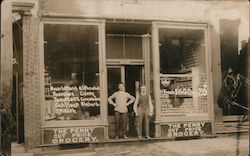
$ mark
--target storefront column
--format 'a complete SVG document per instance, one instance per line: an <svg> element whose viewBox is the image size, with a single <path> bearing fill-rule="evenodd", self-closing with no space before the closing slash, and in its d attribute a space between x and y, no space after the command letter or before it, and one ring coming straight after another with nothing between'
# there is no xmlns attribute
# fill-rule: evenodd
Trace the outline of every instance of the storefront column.
<svg viewBox="0 0 250 156"><path fill-rule="evenodd" d="M31 15L24 15L23 18L23 68L23 72L24 86L23 90L24 102L24 113L25 145L26 150L34 148L37 145L41 145L41 97L42 93L41 84L42 72L40 67L42 59L39 52L39 45L43 43L39 43L39 20Z"/></svg>
<svg viewBox="0 0 250 156"><path fill-rule="evenodd" d="M145 84L149 93L151 93L150 82L151 77L150 68L150 37L147 33L146 35L143 35L142 38L142 43L144 44L142 44L144 56L145 64L144 62L145 66L144 64L145 68Z"/></svg>
<svg viewBox="0 0 250 156"><path fill-rule="evenodd" d="M213 97L214 101L214 110L211 110L214 115L214 121L216 125L222 125L223 123L223 113L221 107L220 109L217 103L217 99L220 89L222 81L221 76L221 59L220 37L219 22L216 23L218 24L214 24L213 27L210 28L210 37L209 37L211 42L210 43L211 51L210 49L211 55L211 63L212 67L211 68L213 83L212 85L213 89L213 94L211 94L214 98Z"/></svg>
<svg viewBox="0 0 250 156"><path fill-rule="evenodd" d="M1 7L1 69L1 85L0 83L1 89L1 95L3 99L3 103L8 107L10 108L12 103L11 99L12 93L12 73L13 67L12 63L13 55L12 34L12 9L10 0L6 0L2 2Z"/></svg>
<svg viewBox="0 0 250 156"><path fill-rule="evenodd" d="M5 0L1 2L1 40L0 67L0 91L1 105L0 110L1 108L0 119L0 150L0 154L7 155L11 155L11 130L10 132L12 118L11 117L12 93L12 79L13 67L12 63L13 55L12 32L12 10L11 1L9 0Z"/></svg>
<svg viewBox="0 0 250 156"><path fill-rule="evenodd" d="M108 96L107 89L107 75L106 58L106 43L105 34L106 36L105 27L106 27L105 20L102 20L100 26L100 30L99 34L100 36L100 40L99 42L101 43L100 50L100 65L101 63L100 69L101 87L101 92L103 101L103 106L101 107L102 111L101 112L102 118L104 122L105 126L106 124L104 131L105 136L103 137L106 139L108 139L108 110L108 100L107 94Z"/></svg>
<svg viewBox="0 0 250 156"><path fill-rule="evenodd" d="M159 63L159 37L157 24L158 23L154 22L152 24L152 49L153 57L152 55L153 63L153 76L154 94L155 112L155 137L159 137L161 136L160 127L160 79L159 72L160 74Z"/></svg>
<svg viewBox="0 0 250 156"><path fill-rule="evenodd" d="M213 84L213 72L214 56L214 52L211 52L211 30L212 28L209 24L206 30L205 30L206 54L207 61L205 62L209 62L207 64L207 68L208 86L208 102L210 106L208 106L208 108L209 118L211 119L212 129L212 134L214 134L214 126L215 116L214 111L215 113L215 107L216 107L214 103L216 103L214 96Z"/></svg>

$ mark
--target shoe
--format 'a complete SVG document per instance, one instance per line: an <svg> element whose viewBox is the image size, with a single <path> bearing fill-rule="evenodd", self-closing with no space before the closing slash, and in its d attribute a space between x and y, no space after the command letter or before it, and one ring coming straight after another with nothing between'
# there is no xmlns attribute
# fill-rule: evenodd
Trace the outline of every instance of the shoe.
<svg viewBox="0 0 250 156"><path fill-rule="evenodd" d="M144 137L147 139L151 139L152 138L148 136Z"/></svg>
<svg viewBox="0 0 250 156"><path fill-rule="evenodd" d="M119 139L119 136L116 136L115 138L116 140Z"/></svg>
<svg viewBox="0 0 250 156"><path fill-rule="evenodd" d="M127 139L129 138L125 135L123 135L124 140L125 139Z"/></svg>
<svg viewBox="0 0 250 156"><path fill-rule="evenodd" d="M141 140L142 138L142 136L138 136L138 139Z"/></svg>

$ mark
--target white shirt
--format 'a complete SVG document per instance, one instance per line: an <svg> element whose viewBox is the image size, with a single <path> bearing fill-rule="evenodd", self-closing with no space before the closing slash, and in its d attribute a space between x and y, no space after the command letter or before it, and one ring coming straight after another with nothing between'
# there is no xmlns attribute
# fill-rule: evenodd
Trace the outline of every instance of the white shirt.
<svg viewBox="0 0 250 156"><path fill-rule="evenodd" d="M124 113L128 112L127 106L132 103L134 102L135 98L131 95L128 93L124 91L118 91L114 93L109 97L109 99L108 100L110 104L113 104L114 102L111 101L114 99L115 99L115 108L114 110L120 112L120 113Z"/></svg>

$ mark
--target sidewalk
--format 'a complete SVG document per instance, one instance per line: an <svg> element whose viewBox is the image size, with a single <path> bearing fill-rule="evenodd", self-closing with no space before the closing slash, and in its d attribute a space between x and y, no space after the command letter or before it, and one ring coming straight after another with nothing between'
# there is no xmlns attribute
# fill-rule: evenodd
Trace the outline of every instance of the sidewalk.
<svg viewBox="0 0 250 156"><path fill-rule="evenodd" d="M106 145L102 147L90 147L82 149L78 149L59 151L37 153L33 156L249 156L249 138L248 134L240 134L239 139L235 133L235 135L215 138L208 138L189 140L172 141L150 142L138 142L127 144L122 144L116 145L114 144L110 145Z"/></svg>

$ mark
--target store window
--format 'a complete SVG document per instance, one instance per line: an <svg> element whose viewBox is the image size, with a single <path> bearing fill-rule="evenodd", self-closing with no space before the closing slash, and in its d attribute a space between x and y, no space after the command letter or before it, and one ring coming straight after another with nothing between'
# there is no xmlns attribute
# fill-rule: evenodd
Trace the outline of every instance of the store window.
<svg viewBox="0 0 250 156"><path fill-rule="evenodd" d="M203 116L208 114L207 89L206 69L205 52L205 41L204 30L198 29L188 29L166 28L159 28L160 64L160 69L161 109L161 117L190 116Z"/></svg>
<svg viewBox="0 0 250 156"><path fill-rule="evenodd" d="M55 24L44 24L44 57L45 69L44 73L45 79L45 120L50 121L59 120L57 121L68 120L93 120L100 119L100 106L101 100L100 100L99 67L98 32L98 26L90 25L77 25Z"/></svg>

